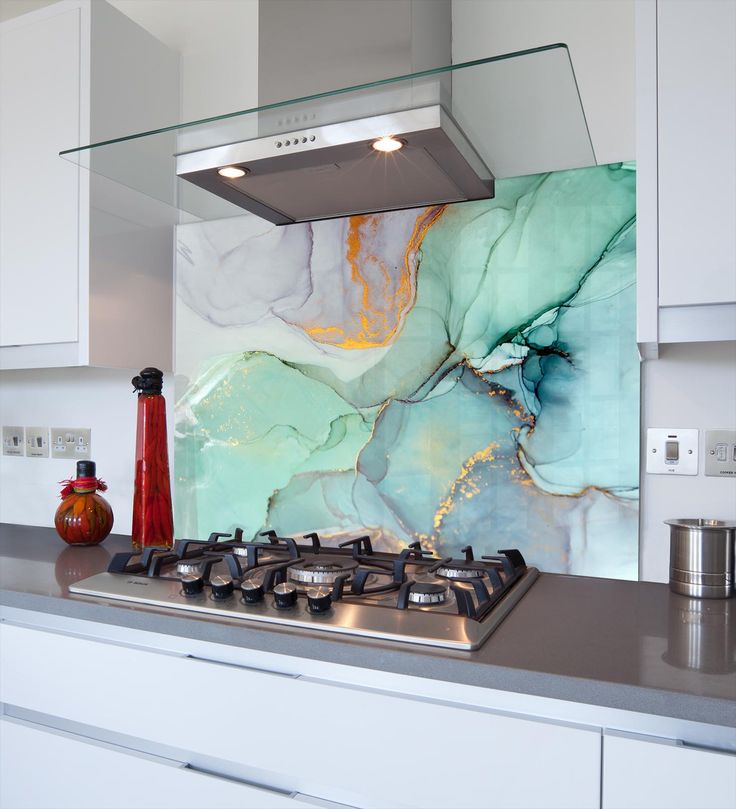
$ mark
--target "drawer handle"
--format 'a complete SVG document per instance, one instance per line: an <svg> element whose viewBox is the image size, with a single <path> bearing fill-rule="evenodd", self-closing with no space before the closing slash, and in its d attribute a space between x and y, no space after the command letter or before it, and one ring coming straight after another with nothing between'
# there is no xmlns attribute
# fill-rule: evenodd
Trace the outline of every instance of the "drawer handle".
<svg viewBox="0 0 736 809"><path fill-rule="evenodd" d="M291 679L298 679L301 675L285 672L275 671L251 666L211 659L199 656L188 654L185 659L203 663L257 673L277 677Z"/></svg>
<svg viewBox="0 0 736 809"><path fill-rule="evenodd" d="M183 768L197 774L212 777L238 785L251 787L266 792L287 797L293 797L295 793L290 790L282 789L255 782L237 778L219 773L215 771L202 768L191 764L185 763Z"/></svg>
<svg viewBox="0 0 736 809"><path fill-rule="evenodd" d="M240 779L202 768L189 764L184 764L183 768L197 774L215 778L240 786L251 787L270 794L279 796L296 801L305 801L327 809L357 809L344 803L338 803L319 797L266 785L257 782Z"/></svg>

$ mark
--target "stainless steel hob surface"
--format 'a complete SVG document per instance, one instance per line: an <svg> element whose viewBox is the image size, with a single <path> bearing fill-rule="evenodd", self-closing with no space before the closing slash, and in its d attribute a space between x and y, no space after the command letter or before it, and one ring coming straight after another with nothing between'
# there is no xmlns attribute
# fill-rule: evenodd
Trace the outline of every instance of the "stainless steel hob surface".
<svg viewBox="0 0 736 809"><path fill-rule="evenodd" d="M396 554L373 550L370 536L359 536L329 547L314 532L298 538L279 537L272 530L246 542L240 529L234 534L213 533L208 540L179 540L172 549L147 548L142 554L124 553L115 555L108 570L69 586L69 592L244 620L456 649L476 649L485 641L537 579L538 570L527 566L520 552L510 549L476 559L472 547L463 548L463 559L440 558L427 551L416 541Z"/></svg>

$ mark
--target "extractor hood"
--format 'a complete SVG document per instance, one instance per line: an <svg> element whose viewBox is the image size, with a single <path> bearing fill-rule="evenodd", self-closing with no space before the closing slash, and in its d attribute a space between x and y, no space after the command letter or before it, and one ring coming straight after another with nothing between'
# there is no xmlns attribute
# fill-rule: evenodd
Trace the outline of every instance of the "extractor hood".
<svg viewBox="0 0 736 809"><path fill-rule="evenodd" d="M179 155L177 159L177 175L261 217L279 225L374 212L493 197L493 175L442 105L435 105L293 131Z"/></svg>
<svg viewBox="0 0 736 809"><path fill-rule="evenodd" d="M420 72L123 137L62 152L63 156L119 184L203 221L249 213L279 225L441 203L486 199L494 195L494 179L594 165L595 159L568 51L565 45L553 45Z"/></svg>

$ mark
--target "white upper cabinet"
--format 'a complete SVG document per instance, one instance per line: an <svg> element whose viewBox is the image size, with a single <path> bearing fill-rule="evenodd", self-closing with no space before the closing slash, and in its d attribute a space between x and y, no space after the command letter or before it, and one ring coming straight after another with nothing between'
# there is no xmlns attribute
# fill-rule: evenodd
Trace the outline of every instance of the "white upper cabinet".
<svg viewBox="0 0 736 809"><path fill-rule="evenodd" d="M720 0L667 0L658 4L658 114L660 306L680 306L697 304L736 303L736 2Z"/></svg>
<svg viewBox="0 0 736 809"><path fill-rule="evenodd" d="M62 150L156 126L176 123L179 101L178 56L103 0L66 0L0 23L0 369L89 365L128 367L151 365L171 369L172 345L173 206L159 205L58 156ZM155 171L155 149L144 156L152 164L141 169Z"/></svg>
<svg viewBox="0 0 736 809"><path fill-rule="evenodd" d="M736 4L731 0L637 0L637 32L638 290L638 339L645 356L656 356L658 343L736 339Z"/></svg>
<svg viewBox="0 0 736 809"><path fill-rule="evenodd" d="M53 143L77 144L80 133L80 8L69 8L33 23L0 30L0 237L0 346L75 342L78 337L78 170L67 161L60 160ZM49 125L55 130L50 138Z"/></svg>

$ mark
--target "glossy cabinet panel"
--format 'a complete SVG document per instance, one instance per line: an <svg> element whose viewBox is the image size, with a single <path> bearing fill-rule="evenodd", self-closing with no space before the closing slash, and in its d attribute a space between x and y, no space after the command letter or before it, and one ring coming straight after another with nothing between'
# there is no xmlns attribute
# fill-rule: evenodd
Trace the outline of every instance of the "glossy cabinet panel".
<svg viewBox="0 0 736 809"><path fill-rule="evenodd" d="M0 26L0 220L0 346L74 342L78 335L78 275L79 169L58 157L63 145L80 137L80 9L74 8L25 24Z"/></svg>
<svg viewBox="0 0 736 809"><path fill-rule="evenodd" d="M659 295L661 307L736 302L736 117L736 3L719 0L667 0L657 4L658 55L659 268L660 272Z"/></svg>
<svg viewBox="0 0 736 809"><path fill-rule="evenodd" d="M3 652L0 671L0 699L8 704L157 744L228 760L251 771L254 782L354 806L443 808L453 806L483 809L598 807L600 778L600 733L595 730L499 714L486 710L279 673L160 653L2 624L0 630ZM203 699L180 699L186 710L179 710L171 684L216 684ZM233 705L242 705L241 721L223 721L212 734L213 717L233 717ZM137 683L151 683L129 699L131 675ZM48 663L73 659L73 667ZM104 684L99 688L89 688L89 682Z"/></svg>
<svg viewBox="0 0 736 809"><path fill-rule="evenodd" d="M182 762L152 756L39 725L4 717L0 722L0 808L5 809L128 809L137 805L159 809L198 809L215 805L220 809L306 809L315 805L287 794L194 771Z"/></svg>
<svg viewBox="0 0 736 809"><path fill-rule="evenodd" d="M605 734L603 748L603 792L602 809L717 809L732 809L736 804L736 755L722 752L689 747L667 740L628 737Z"/></svg>

